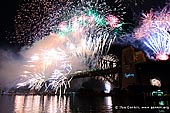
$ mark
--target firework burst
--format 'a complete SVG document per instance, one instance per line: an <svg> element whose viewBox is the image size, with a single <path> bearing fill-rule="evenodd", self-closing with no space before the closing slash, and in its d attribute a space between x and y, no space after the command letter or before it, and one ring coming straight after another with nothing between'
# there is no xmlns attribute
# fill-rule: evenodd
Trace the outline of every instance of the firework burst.
<svg viewBox="0 0 170 113"><path fill-rule="evenodd" d="M160 11L155 11L157 12L150 11L150 13L148 14L143 14L144 16L144 20L143 18L142 24L139 28L135 29L135 37L136 39L141 41L147 48L147 49L144 49L149 58L157 60L166 60L169 58L170 52L170 33L169 35L170 27L170 13L169 6L166 6L165 8ZM146 50L149 49L152 51L150 51Z"/></svg>
<svg viewBox="0 0 170 113"><path fill-rule="evenodd" d="M105 16L109 14L115 16L122 21L123 19L123 15L126 13L125 8L122 4L121 1L116 1L110 6L104 1L99 0L96 2L92 0L88 0L80 1L82 0L75 1L71 1L63 0L59 1L49 0L33 0L29 1L25 0L22 4L17 7L17 13L15 17L14 24L13 28L14 27L15 31L12 33L8 33L7 39L8 39L10 43L15 43L21 45L31 45L38 40L40 40L45 36L49 35L51 31L52 32L53 32L57 30L60 23L65 22L66 22L68 28L72 25L72 29L76 30L73 26L76 27L76 25L77 21L72 21L68 19L70 19L74 20L74 17L78 19L79 25L83 26L87 25L87 18L86 20L82 20L81 16L85 18L87 17L87 15L91 16L95 16L94 19L98 24L99 25L105 25L106 23ZM89 27L93 25L89 25L85 27ZM90 24L90 21L88 21L88 24ZM65 29L68 32L69 29ZM79 28L78 26L77 29Z"/></svg>
<svg viewBox="0 0 170 113"><path fill-rule="evenodd" d="M21 74L21 78L17 85L18 89L20 87L27 86L31 90L36 90L38 91L43 90L43 91L52 90L56 92L54 93L58 93L58 88L63 86L64 87L69 86L69 80L72 78L68 76L68 75L72 69L71 63L69 61L69 56L67 55L67 51L64 51L60 42L62 42L62 39L60 39L56 40L57 36L52 34L51 35L44 39L34 44L32 47L25 51L21 52L21 53L27 62L25 63L23 73ZM60 43L60 47L59 45Z"/></svg>
<svg viewBox="0 0 170 113"><path fill-rule="evenodd" d="M24 74L20 75L22 76L22 82L18 83L17 86L18 88L24 86L28 86L28 88L32 90L36 90L40 91L43 87L44 88L46 92L47 90L51 89L57 93L59 87L63 86L66 88L67 85L68 87L68 82L70 79L68 76L72 68L72 67L69 61L67 61L68 57L66 54L65 54L66 53L59 48L57 50L53 49L47 50L40 50L40 52L35 54L29 58L31 59L29 60L28 60L26 65L24 65L25 67Z"/></svg>
<svg viewBox="0 0 170 113"><path fill-rule="evenodd" d="M69 74L76 71L84 69L91 69L95 68L100 57L105 55L109 52L110 47L117 35L114 31L116 28L118 32L122 32L118 30L120 28L124 25L122 16L125 12L124 11L125 7L122 6L121 2L115 2L115 4L119 4L118 7L123 9L117 11L119 15L115 13L117 9L112 10L110 6L107 5L107 2L101 1L96 2L87 0L88 1L78 1L65 3L62 7L53 8L48 11L47 10L48 18L43 18L44 23L40 22L39 25L36 24L37 27L42 29L46 32L51 31L50 35L42 38L43 35L39 35L42 37L30 37L33 43L31 48L25 53L27 58L29 59L25 66L27 68L23 71L27 73L22 75L26 81L18 83L18 87L29 85L28 86L32 89L40 90L45 87L45 91L49 90L53 90L57 93L58 89L61 89L61 86L64 86L64 89L66 89L71 78ZM46 26L48 30L47 30L42 26ZM35 30L34 33L38 36ZM41 29L39 32L41 33Z"/></svg>

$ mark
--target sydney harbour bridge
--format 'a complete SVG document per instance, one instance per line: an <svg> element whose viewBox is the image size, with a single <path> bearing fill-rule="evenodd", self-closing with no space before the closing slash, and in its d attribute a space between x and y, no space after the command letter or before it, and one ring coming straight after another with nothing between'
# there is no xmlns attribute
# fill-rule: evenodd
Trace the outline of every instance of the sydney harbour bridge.
<svg viewBox="0 0 170 113"><path fill-rule="evenodd" d="M134 48L130 46L130 47L125 48L121 51L120 51L122 55L119 59L116 55L110 54L100 58L95 68L87 70L75 71L77 72L71 73L68 75L72 77L72 79L89 78L95 78L96 80L103 81L104 84L106 81L110 83L110 85L114 88L120 88L120 89L129 87L127 86L129 85L138 84L138 83L136 75L136 64L141 63L146 61L145 57L142 51L136 52ZM16 79L15 83L17 81Z"/></svg>
<svg viewBox="0 0 170 113"><path fill-rule="evenodd" d="M74 77L73 78L73 79L77 79L87 77L98 77L103 79L101 80L105 80L111 83L112 86L116 88L127 88L128 86L129 85L138 84L137 81L138 83L136 76L136 65L142 63L146 62L146 59L144 54L142 51L138 51L136 52L134 48L130 46L125 48L121 51L122 53L121 61L116 61L118 60L113 61L108 59L102 58L98 61L98 64L96 69L90 70L79 71L75 73L69 74Z"/></svg>
<svg viewBox="0 0 170 113"><path fill-rule="evenodd" d="M103 59L104 58L101 58L98 63L98 67L96 69L90 70L79 71L75 73L69 74L74 77L72 78L75 79L87 77L100 77L101 79L101 76L103 80L106 80L116 87L120 87L120 79L121 69L117 64L117 62L115 62Z"/></svg>

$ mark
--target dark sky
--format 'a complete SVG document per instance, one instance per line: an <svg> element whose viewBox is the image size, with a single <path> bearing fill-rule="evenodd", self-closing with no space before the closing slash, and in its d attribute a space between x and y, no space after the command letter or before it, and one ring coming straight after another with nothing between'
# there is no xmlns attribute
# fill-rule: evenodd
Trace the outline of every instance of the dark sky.
<svg viewBox="0 0 170 113"><path fill-rule="evenodd" d="M0 14L1 16L0 21L1 19L0 23L1 27L0 26L1 30L3 30L4 31L6 27L8 27L13 20L16 13L17 2L16 4L15 0L12 1L8 0L4 0L4 1L0 3Z"/></svg>
<svg viewBox="0 0 170 113"><path fill-rule="evenodd" d="M6 31L9 30L12 25L16 12L16 10L17 4L15 0L3 0L2 2L1 0L0 7L0 16L1 14L0 19L0 44L3 45L1 44L5 45L2 43L8 43L5 39L4 37L6 36Z"/></svg>

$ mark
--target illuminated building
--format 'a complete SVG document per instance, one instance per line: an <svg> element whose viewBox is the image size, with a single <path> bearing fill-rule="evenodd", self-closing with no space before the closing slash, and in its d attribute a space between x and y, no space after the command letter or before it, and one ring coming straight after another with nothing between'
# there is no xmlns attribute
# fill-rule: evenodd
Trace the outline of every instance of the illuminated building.
<svg viewBox="0 0 170 113"><path fill-rule="evenodd" d="M124 48L122 51L122 88L126 88L130 85L136 84L137 80L136 82L136 78L135 75L136 77L135 64L135 52L134 48L130 46L131 47ZM128 75L130 76L129 77L125 76ZM129 75L134 75L132 76Z"/></svg>
<svg viewBox="0 0 170 113"><path fill-rule="evenodd" d="M146 62L146 59L144 53L141 51L135 51L135 49L131 46L127 47L122 50L122 88L126 88L130 85L138 85L140 83L139 80L140 82L139 78L141 78L137 75L136 68L136 64L138 64Z"/></svg>

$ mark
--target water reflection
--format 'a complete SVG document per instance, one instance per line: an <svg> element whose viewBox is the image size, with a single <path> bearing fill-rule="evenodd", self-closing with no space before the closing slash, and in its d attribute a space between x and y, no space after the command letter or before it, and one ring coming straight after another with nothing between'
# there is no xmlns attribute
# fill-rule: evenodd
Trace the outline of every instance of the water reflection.
<svg viewBox="0 0 170 113"><path fill-rule="evenodd" d="M17 95L13 96L9 95L0 95L0 113L60 113L67 112L69 113L70 105L70 101L68 96L64 96L60 98L58 97L60 96L47 96L31 95L27 96L21 95Z"/></svg>
<svg viewBox="0 0 170 113"><path fill-rule="evenodd" d="M112 109L113 104L112 103L112 97L110 96L106 96L108 97L104 97L104 102L107 108L107 109L111 111Z"/></svg>
<svg viewBox="0 0 170 113"><path fill-rule="evenodd" d="M78 96L73 94L69 96L61 96L63 97L55 96L50 96L30 95L0 95L0 113L130 113L136 113L136 111L130 110L125 110L115 109L115 106L120 105L124 106L129 105L139 105L136 103L130 104L131 103L133 99L132 98L128 98L122 97L120 98L112 96L82 96ZM128 102L130 103L128 104L123 104L125 101ZM134 100L135 100L139 102L139 99L135 99L133 96ZM143 113L141 111L137 113ZM158 112L154 112L152 113L156 113Z"/></svg>

